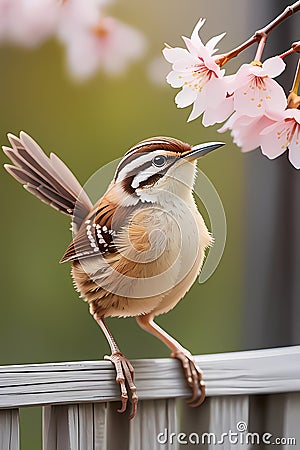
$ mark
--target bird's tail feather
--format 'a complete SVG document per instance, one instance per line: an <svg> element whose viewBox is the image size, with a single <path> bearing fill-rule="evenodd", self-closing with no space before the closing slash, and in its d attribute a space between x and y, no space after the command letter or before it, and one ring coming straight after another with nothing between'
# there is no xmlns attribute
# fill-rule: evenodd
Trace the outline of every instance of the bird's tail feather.
<svg viewBox="0 0 300 450"><path fill-rule="evenodd" d="M4 152L12 162L14 164L5 164L5 169L30 192L49 205L63 213L73 216L74 225L78 229L84 219L88 214L92 208L92 204L89 198L76 178L67 166L52 152L49 158L34 140L24 132L20 132L20 138L8 133L8 138L12 147L3 147Z"/></svg>

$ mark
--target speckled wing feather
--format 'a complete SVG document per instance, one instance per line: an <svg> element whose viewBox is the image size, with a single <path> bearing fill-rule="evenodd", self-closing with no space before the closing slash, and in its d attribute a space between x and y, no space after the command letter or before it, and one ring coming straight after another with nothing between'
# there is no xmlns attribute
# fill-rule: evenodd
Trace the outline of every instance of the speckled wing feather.
<svg viewBox="0 0 300 450"><path fill-rule="evenodd" d="M3 151L12 161L13 165L6 164L4 168L18 181L23 184L24 188L55 209L65 214L71 215L74 227L74 231L78 230L86 216L89 214L92 208L92 204L89 198L76 178L64 163L52 152L49 158L39 146L28 134L21 132L19 138L9 133L8 138L12 147L3 147Z"/></svg>
<svg viewBox="0 0 300 450"><path fill-rule="evenodd" d="M116 249L114 241L117 237L120 230L124 228L130 219L137 207L120 207L116 208L116 205L108 201L104 197L98 202L83 223L75 237L67 249L60 262L64 262L87 258L100 255L104 256L116 252Z"/></svg>

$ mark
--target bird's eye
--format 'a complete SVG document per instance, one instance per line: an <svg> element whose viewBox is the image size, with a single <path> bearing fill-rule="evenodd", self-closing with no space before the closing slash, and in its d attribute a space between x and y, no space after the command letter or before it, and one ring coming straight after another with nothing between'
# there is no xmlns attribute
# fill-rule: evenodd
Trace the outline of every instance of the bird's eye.
<svg viewBox="0 0 300 450"><path fill-rule="evenodd" d="M159 155L155 156L152 160L152 165L156 166L157 167L162 167L166 164L167 160L167 158L163 155Z"/></svg>

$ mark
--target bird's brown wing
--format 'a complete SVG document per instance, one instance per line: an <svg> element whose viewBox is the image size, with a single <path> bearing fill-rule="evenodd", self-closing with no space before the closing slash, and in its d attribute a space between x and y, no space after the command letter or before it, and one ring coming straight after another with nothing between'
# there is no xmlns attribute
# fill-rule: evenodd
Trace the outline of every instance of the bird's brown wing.
<svg viewBox="0 0 300 450"><path fill-rule="evenodd" d="M115 241L119 233L126 225L136 207L118 207L103 197L94 207L90 213L86 218L80 229L67 249L60 262L62 263L101 255L104 256L116 252Z"/></svg>
<svg viewBox="0 0 300 450"><path fill-rule="evenodd" d="M71 216L76 230L81 226L83 220L90 212L92 208L92 204L89 198L76 178L67 166L52 152L49 158L34 140L24 132L20 132L20 138L8 133L8 138L12 147L3 147L3 151L14 164L5 164L6 170L30 192L49 205L63 213Z"/></svg>

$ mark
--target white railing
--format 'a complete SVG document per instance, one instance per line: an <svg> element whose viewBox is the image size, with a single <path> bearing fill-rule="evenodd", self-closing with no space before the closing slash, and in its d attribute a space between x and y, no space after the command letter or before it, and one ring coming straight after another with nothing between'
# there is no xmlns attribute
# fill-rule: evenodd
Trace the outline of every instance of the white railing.
<svg viewBox="0 0 300 450"><path fill-rule="evenodd" d="M134 360L135 378L140 400L137 415L133 421L129 421L127 413L121 415L117 413L119 391L115 381L115 372L110 362L98 361L4 366L0 366L0 450L19 450L19 407L43 405L43 450L144 450L188 448L195 448L197 443L204 443L200 448L248 449L265 433L270 433L263 438L270 442L280 438L282 443L275 448L293 449L300 448L300 346L274 349L197 356L196 360L204 371L208 398L202 406L196 409L188 407L182 399L190 395L179 363L172 359ZM238 435L225 436L230 430ZM256 448L264 448L262 441ZM247 428L243 433L242 427Z"/></svg>

